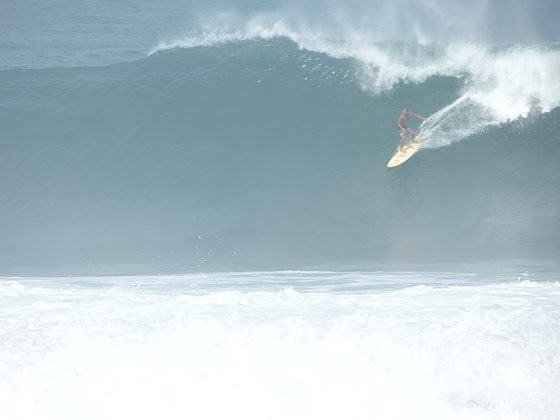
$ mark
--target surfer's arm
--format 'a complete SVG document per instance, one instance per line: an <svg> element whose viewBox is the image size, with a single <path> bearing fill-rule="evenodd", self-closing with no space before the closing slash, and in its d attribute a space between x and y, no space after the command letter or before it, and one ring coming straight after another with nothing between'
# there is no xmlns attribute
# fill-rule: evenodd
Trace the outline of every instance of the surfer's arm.
<svg viewBox="0 0 560 420"><path fill-rule="evenodd" d="M424 121L428 118L422 116L418 114L412 113L412 115L418 118L423 121Z"/></svg>

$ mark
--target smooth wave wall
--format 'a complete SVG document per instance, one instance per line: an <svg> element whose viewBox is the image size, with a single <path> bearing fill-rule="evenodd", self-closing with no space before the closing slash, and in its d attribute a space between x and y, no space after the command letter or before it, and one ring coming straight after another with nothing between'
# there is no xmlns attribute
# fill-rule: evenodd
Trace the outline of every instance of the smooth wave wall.
<svg viewBox="0 0 560 420"><path fill-rule="evenodd" d="M559 119L555 93L557 80L546 79L558 60L554 52L542 51L542 80L530 92L545 93L528 112L515 111L523 118L494 118L480 130L474 130L472 120L450 128L466 130L461 142L435 150L425 150L399 170L389 171L384 167L399 141L395 121L403 104L420 113L437 115L472 89L473 74L465 74L456 66L447 72L426 71L421 78L397 77L382 90L364 89L366 70L374 67L353 55L312 50L285 38L260 38L159 52L141 60L102 67L6 71L0 72L2 141L1 212L1 245L4 264L100 264L180 261L199 267L235 264L256 267L289 267L328 262L346 262L365 259L396 261L545 256L559 255ZM407 54L415 62L415 55L380 45L392 54ZM517 54L507 49L500 55ZM547 96L545 83L551 83Z"/></svg>

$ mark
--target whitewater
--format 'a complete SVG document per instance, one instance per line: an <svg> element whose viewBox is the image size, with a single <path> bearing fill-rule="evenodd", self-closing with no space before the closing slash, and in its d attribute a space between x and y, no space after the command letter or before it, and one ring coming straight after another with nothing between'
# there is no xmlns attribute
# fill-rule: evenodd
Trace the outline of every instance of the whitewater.
<svg viewBox="0 0 560 420"><path fill-rule="evenodd" d="M0 405L5 419L55 419L80 417L90 419L150 418L247 419L371 418L402 419L551 419L558 418L559 358L560 287L558 282L534 282L523 276L514 283L475 285L480 278L449 273L303 272L225 273L169 276L3 279L1 286L2 343L0 357Z"/></svg>
<svg viewBox="0 0 560 420"><path fill-rule="evenodd" d="M267 0L65 1L7 0L0 3L0 399L1 420L74 419L401 419L560 420L560 65L560 3L551 0L473 1L467 6L455 1ZM422 141L421 151L396 171L385 168L400 139L396 121L403 106L429 118L412 123Z"/></svg>

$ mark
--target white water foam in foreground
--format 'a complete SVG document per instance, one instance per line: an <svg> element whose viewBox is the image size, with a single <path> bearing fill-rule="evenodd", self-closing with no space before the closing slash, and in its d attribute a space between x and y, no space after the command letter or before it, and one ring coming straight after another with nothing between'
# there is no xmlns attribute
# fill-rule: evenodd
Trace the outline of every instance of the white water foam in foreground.
<svg viewBox="0 0 560 420"><path fill-rule="evenodd" d="M467 277L456 276L449 282L464 284L455 286L433 281L434 285L403 286L429 280L429 276L411 273L384 276L377 273L262 273L223 274L156 277L0 279L0 411L2 419L194 419L490 419L560 419L560 283L523 282L476 285ZM375 288L370 285L401 280L403 289Z"/></svg>

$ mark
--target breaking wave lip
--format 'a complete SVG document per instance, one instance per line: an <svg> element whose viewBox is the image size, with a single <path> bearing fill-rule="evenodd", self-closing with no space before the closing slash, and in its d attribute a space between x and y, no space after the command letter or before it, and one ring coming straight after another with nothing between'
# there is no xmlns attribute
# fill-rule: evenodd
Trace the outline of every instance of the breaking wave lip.
<svg viewBox="0 0 560 420"><path fill-rule="evenodd" d="M301 30L281 20L254 19L236 28L212 24L204 26L199 31L172 41L159 43L149 54L177 48L207 47L256 40L288 39L302 50L325 54L333 58L354 60L357 69L355 82L364 90L373 95L390 91L400 84L421 83L434 76L458 78L464 82L458 100L439 110L423 110L424 114L434 112L422 126L420 135L424 142L423 148L436 148L446 146L471 136L489 127L525 118L532 113L547 113L560 105L560 49L556 46L515 46L494 47L464 43L439 46L417 43L380 42L365 34L351 33L341 37L329 36L319 31Z"/></svg>

